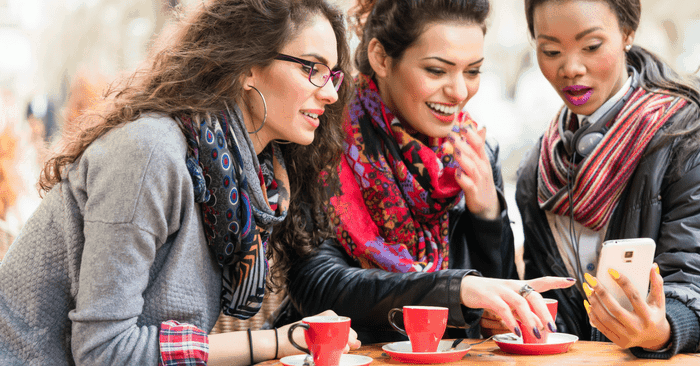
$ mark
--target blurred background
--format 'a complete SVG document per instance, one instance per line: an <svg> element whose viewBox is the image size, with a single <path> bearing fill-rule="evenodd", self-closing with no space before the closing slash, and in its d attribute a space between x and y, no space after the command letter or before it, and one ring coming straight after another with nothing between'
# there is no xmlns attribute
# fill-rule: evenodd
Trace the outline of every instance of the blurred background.
<svg viewBox="0 0 700 366"><path fill-rule="evenodd" d="M199 0L0 0L0 259L12 239L40 202L36 185L41 165L46 157L46 152L59 136L61 127L99 96L107 85L121 75L132 73L145 58L155 38L167 24L175 21L173 9L177 6L198 5ZM518 213L513 199L516 170L523 155L534 143L562 102L537 69L533 45L527 33L522 0L493 0L485 48L485 60L480 91L467 105L468 112L500 143L510 216L514 223L517 248L521 248L522 236ZM655 52L681 72L695 73L700 65L700 2L687 0L642 0L642 19L635 43ZM355 0L330 0L347 11ZM351 34L351 45L357 45L357 39Z"/></svg>

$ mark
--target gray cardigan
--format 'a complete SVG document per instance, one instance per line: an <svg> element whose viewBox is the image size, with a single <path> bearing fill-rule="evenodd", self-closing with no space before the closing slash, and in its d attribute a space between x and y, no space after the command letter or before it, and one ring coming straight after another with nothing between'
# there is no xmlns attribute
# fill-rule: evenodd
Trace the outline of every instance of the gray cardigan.
<svg viewBox="0 0 700 366"><path fill-rule="evenodd" d="M198 204L194 200L192 182L185 164L186 148L185 139L176 122L169 118L149 116L119 127L92 143L79 160L70 166L63 182L53 188L24 227L0 266L0 365L157 365L159 360L159 329L161 322L172 320L195 325L208 333L216 322L220 309L221 272L206 243Z"/></svg>

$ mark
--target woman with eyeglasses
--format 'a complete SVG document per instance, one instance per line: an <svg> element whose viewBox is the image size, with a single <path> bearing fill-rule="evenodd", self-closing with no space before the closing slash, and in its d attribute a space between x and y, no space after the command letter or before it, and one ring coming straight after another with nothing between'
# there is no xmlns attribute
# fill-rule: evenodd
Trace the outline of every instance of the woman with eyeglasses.
<svg viewBox="0 0 700 366"><path fill-rule="evenodd" d="M557 325L561 331L578 335L583 340L610 340L643 358L669 358L679 352L700 352L700 199L700 80L694 76L682 77L656 55L633 43L641 15L641 2L637 0L525 0L525 10L530 34L535 40L538 64L543 74L561 97L564 105L558 116L552 119L541 140L522 162L519 170L516 197L525 230L525 278L551 275L580 277L582 286L553 291L550 295L559 299ZM650 238L655 240L654 266L647 275L650 285L649 294L638 292L618 268L600 274L596 268L602 245L607 239ZM632 306L626 309L599 280L603 275L620 285Z"/></svg>
<svg viewBox="0 0 700 366"><path fill-rule="evenodd" d="M537 291L572 286L572 280L561 278L543 278L528 282L481 277L515 278L513 239L503 195L497 148L462 108L478 90L480 69L484 62L483 49L486 18L490 8L488 0L440 0L398 1L361 1L356 10L362 41L356 52L356 65L360 73L355 80L356 90L345 121L345 149L338 170L343 193L330 198L329 213L337 226L336 238L327 241L315 252L296 261L289 274L288 287L293 308L289 308L288 316L298 311L306 315L328 308L351 318L362 342L384 342L403 339L390 325L386 317L390 309L410 305L437 305L449 308L448 327L471 328L469 332L449 332L448 337L479 337L478 327L482 309L488 309L507 318L512 332L537 332L547 326L553 330L554 323ZM515 319L517 314L528 329L519 329Z"/></svg>
<svg viewBox="0 0 700 366"><path fill-rule="evenodd" d="M47 195L36 212L28 221L0 265L0 365L244 365L297 353L287 338L287 328L208 335L221 312L245 320L261 308L268 270L277 284L289 266L289 252L304 251L333 234L321 210L329 191L316 182L339 158L342 141L341 114L350 89L343 79L349 56L342 15L322 0L211 0L196 5L146 67L116 87L97 111L83 115L74 130L65 133L61 150L46 163L40 183ZM360 347L353 330L347 347ZM316 229L309 233L301 223L313 221ZM302 331L294 335L297 343L305 345Z"/></svg>

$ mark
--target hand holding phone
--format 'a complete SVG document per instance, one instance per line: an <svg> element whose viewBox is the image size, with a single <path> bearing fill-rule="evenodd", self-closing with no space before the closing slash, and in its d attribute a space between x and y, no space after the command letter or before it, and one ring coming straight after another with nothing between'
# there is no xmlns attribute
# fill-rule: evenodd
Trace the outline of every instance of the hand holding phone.
<svg viewBox="0 0 700 366"><path fill-rule="evenodd" d="M600 255L598 267L596 276L598 280L610 293L619 302L621 306L629 311L633 311L633 308L628 298L621 288L609 274L608 270L612 268L628 278L643 299L647 296L649 289L649 274L653 265L656 244L653 239L647 238L636 238L632 239L611 240L604 242Z"/></svg>

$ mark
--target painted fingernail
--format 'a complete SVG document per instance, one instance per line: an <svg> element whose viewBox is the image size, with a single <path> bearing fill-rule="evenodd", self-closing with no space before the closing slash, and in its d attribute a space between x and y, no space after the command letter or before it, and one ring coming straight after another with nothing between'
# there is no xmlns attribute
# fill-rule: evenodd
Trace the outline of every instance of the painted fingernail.
<svg viewBox="0 0 700 366"><path fill-rule="evenodd" d="M533 333L537 339L541 339L541 335L538 329L536 328L538 327L533 327Z"/></svg>
<svg viewBox="0 0 700 366"><path fill-rule="evenodd" d="M451 130L456 133L460 131L460 126L458 124L454 124L456 125L453 125Z"/></svg>
<svg viewBox="0 0 700 366"><path fill-rule="evenodd" d="M450 141L452 143L456 142L455 141L455 135L450 133L447 137L448 141Z"/></svg>
<svg viewBox="0 0 700 366"><path fill-rule="evenodd" d="M576 279L571 277L570 277L565 280L572 282L576 282Z"/></svg>
<svg viewBox="0 0 700 366"><path fill-rule="evenodd" d="M582 286L587 297L589 297L591 296L593 291L587 283L584 283L583 286Z"/></svg>
<svg viewBox="0 0 700 366"><path fill-rule="evenodd" d="M519 337L523 336L522 335L522 334L518 326L517 325L514 329L515 334Z"/></svg>
<svg viewBox="0 0 700 366"><path fill-rule="evenodd" d="M469 122L471 123L469 123L465 126L469 129L473 130L474 128L473 123Z"/></svg>
<svg viewBox="0 0 700 366"><path fill-rule="evenodd" d="M456 157L459 157L461 154L461 152L459 148L455 147L454 153Z"/></svg>
<svg viewBox="0 0 700 366"><path fill-rule="evenodd" d="M596 287L597 285L597 280L592 276L588 273L585 273L584 276L585 280L589 283L591 287Z"/></svg>
<svg viewBox="0 0 700 366"><path fill-rule="evenodd" d="M548 326L549 330L553 333L556 333L557 332L556 327L552 322L548 322Z"/></svg>
<svg viewBox="0 0 700 366"><path fill-rule="evenodd" d="M658 265L659 264L655 263L655 270L657 274L660 274L660 270Z"/></svg>
<svg viewBox="0 0 700 366"><path fill-rule="evenodd" d="M616 280L620 278L620 276L619 272L612 268L609 268L608 271L612 278Z"/></svg>
<svg viewBox="0 0 700 366"><path fill-rule="evenodd" d="M462 170L461 169L457 169L455 175L457 179L461 178L462 172Z"/></svg>
<svg viewBox="0 0 700 366"><path fill-rule="evenodd" d="M584 306L586 310L586 311L589 315L591 310L590 307L591 307L588 301L586 300L584 300Z"/></svg>

